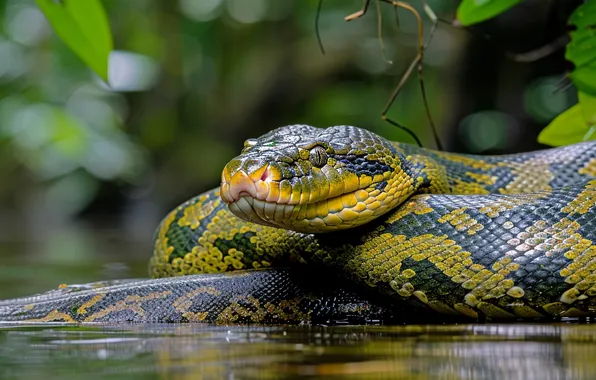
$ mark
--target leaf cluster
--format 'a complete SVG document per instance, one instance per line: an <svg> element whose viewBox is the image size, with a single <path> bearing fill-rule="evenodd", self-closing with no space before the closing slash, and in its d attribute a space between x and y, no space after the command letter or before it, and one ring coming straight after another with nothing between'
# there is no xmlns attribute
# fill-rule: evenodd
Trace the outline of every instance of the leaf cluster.
<svg viewBox="0 0 596 380"><path fill-rule="evenodd" d="M569 24L574 30L570 32L571 41L566 45L566 59L574 64L575 68L568 76L575 86L578 92L578 103L559 115L537 136L540 143L555 146L567 145L583 141L596 139L596 0L587 0L578 7L570 17ZM525 0L463 0L458 9L457 16L460 23L466 27L495 17Z"/></svg>
<svg viewBox="0 0 596 380"><path fill-rule="evenodd" d="M576 68L568 75L578 91L578 103L556 117L539 135L538 141L545 144L559 146L596 138L596 73L596 0L587 0L578 7L569 19L569 25L575 29L570 34L571 39L566 48L566 59L572 62ZM100 0L35 0L62 40L96 73L109 84L109 56L113 46L112 37L108 21ZM458 7L457 18L461 25L468 26L496 17L525 0L463 0Z"/></svg>

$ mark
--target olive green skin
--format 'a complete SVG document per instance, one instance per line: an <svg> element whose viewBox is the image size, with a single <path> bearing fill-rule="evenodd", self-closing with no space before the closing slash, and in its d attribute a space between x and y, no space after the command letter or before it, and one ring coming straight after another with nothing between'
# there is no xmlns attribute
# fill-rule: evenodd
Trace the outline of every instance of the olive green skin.
<svg viewBox="0 0 596 380"><path fill-rule="evenodd" d="M474 156L437 152L392 142L401 172L416 179L419 192L448 187L451 194L416 194L396 209L370 223L354 229L326 234L306 234L241 221L233 216L219 198L217 189L191 200L172 212L164 221L157 235L152 267L154 277L192 273L308 264L343 278L367 290L381 295L381 299L432 313L475 319L541 319L592 316L596 282L594 273L596 217L596 143L590 142L562 148L505 156ZM242 155L235 159L234 167L242 166ZM271 137L262 140L269 144Z"/></svg>
<svg viewBox="0 0 596 380"><path fill-rule="evenodd" d="M198 275L167 280L148 280L140 285L123 284L118 290L110 287L88 290L78 299L71 295L49 293L33 299L0 301L0 320L65 321L203 321L221 323L257 322L262 323L317 323L321 320L394 321L405 314L436 317L440 321L448 317L471 320L553 319L564 317L586 317L594 315L596 287L596 143L588 142L566 147L506 156L475 156L436 152L404 144L383 142L392 153L390 169L412 179L412 195L399 206L365 225L347 230L322 234L303 233L243 221L231 213L216 189L185 202L166 216L156 232L154 253L150 265L152 277ZM350 296L343 298L316 293L323 287L332 292L347 285L355 286ZM303 300L326 299L327 311L318 314L316 305ZM156 299L165 300L175 308L156 307ZM293 276L287 267L300 268L298 277ZM321 277L330 278L324 286L314 280ZM199 274L238 271L209 277ZM314 289L305 287L304 281L314 284Z"/></svg>

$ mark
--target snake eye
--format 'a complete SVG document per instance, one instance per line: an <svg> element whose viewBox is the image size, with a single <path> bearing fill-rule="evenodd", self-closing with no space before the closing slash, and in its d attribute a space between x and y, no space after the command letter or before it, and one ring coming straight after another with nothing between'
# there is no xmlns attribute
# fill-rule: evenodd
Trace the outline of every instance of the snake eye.
<svg viewBox="0 0 596 380"><path fill-rule="evenodd" d="M328 160L327 154L324 148L320 146L315 146L310 152L309 159L313 166L318 167L318 168L323 167L327 162L327 158Z"/></svg>

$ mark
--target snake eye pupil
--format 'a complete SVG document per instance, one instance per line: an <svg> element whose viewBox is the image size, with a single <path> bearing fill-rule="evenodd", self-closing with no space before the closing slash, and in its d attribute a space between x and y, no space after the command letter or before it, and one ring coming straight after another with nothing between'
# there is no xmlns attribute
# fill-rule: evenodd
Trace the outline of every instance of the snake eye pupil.
<svg viewBox="0 0 596 380"><path fill-rule="evenodd" d="M318 168L323 167L327 162L327 158L328 160L327 154L324 148L320 146L315 146L310 152L309 159L313 166L318 167Z"/></svg>

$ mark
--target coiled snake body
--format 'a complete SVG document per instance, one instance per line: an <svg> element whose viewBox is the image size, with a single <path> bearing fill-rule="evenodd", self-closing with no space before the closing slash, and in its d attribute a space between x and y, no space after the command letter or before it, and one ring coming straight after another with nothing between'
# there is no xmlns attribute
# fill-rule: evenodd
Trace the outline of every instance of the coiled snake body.
<svg viewBox="0 0 596 380"><path fill-rule="evenodd" d="M325 129L296 125L279 128L257 139L247 140L241 155L229 162L222 173L222 187L195 197L172 211L157 229L151 267L152 276L173 278L123 283L86 289L68 288L28 298L0 302L0 320L67 321L134 321L289 322L342 320L367 322L404 314L475 319L538 319L593 316L596 309L596 143L590 142L548 150L504 156L476 156L437 152L386 140L366 130L342 125ZM247 269L258 269L220 274L214 273ZM342 288L347 284L355 285L357 290Z"/></svg>

